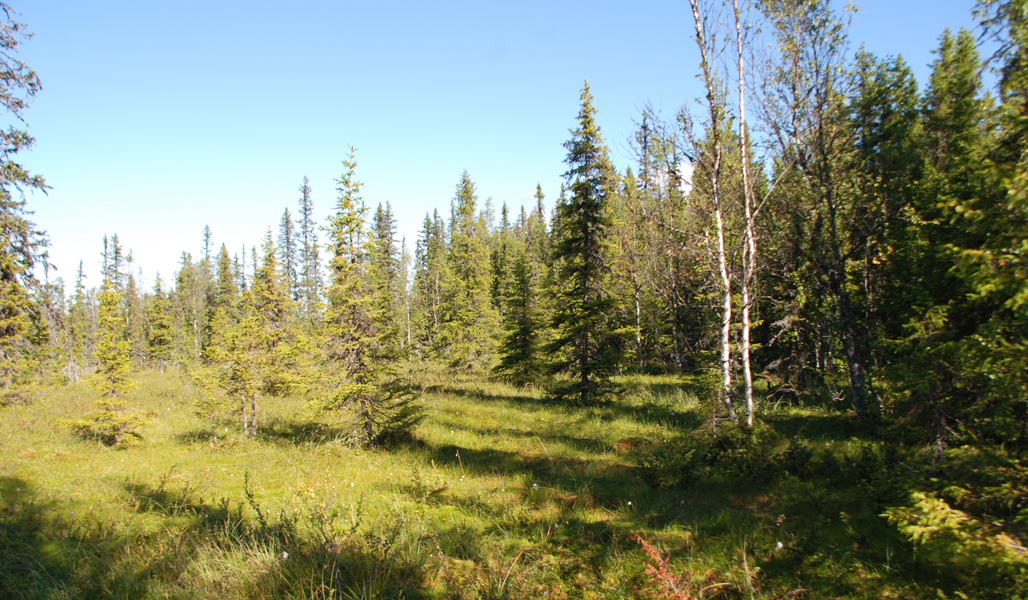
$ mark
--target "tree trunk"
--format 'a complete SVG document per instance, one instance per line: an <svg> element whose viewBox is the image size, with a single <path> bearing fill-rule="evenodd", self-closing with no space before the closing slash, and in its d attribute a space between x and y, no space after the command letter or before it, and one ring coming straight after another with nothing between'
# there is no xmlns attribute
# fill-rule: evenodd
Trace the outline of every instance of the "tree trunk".
<svg viewBox="0 0 1028 600"><path fill-rule="evenodd" d="M756 248L752 192L749 175L748 141L745 112L745 74L743 52L743 42L741 22L738 0L733 0L738 58L739 126L743 183L744 224L743 275L741 281L742 322L741 341L741 355L743 375L747 427L752 427L754 410L752 377L750 357L750 287L754 280L756 263Z"/></svg>
<svg viewBox="0 0 1028 600"><path fill-rule="evenodd" d="M247 398L245 394L243 394L241 402L242 406L243 418L243 422L244 438L249 437L249 423L247 409Z"/></svg>
<svg viewBox="0 0 1028 600"><path fill-rule="evenodd" d="M710 119L710 134L713 151L713 163L707 166L710 188L710 201L713 209L716 232L716 257L718 265L719 283L722 293L721 329L720 336L720 367L721 375L720 398L732 421L737 422L731 396L730 334L732 310L731 299L731 284L728 271L725 247L720 174L722 166L722 155L723 149L721 137L724 114L724 105L715 89L715 83L704 26L705 19L711 16L705 12L702 18L698 0L690 0L695 26L695 38L701 54L701 69L703 73Z"/></svg>
<svg viewBox="0 0 1028 600"><path fill-rule="evenodd" d="M250 428L252 437L256 437L257 433L257 393L254 393L251 398L251 426Z"/></svg>
<svg viewBox="0 0 1028 600"><path fill-rule="evenodd" d="M716 250L722 295L722 306L720 340L721 399L733 422L737 420L734 410L731 394L730 332L732 313L730 278L728 272L724 240L722 216L719 205L714 209L717 235L717 246Z"/></svg>
<svg viewBox="0 0 1028 600"><path fill-rule="evenodd" d="M838 311L843 344L843 351L846 358L853 397L854 411L860 416L866 416L868 412L868 401L869 395L863 363L859 351L856 332L857 325L855 316L853 312L849 296L843 286L840 275L836 272L829 276L830 287L838 303Z"/></svg>
<svg viewBox="0 0 1028 600"><path fill-rule="evenodd" d="M371 414L370 404L365 396L361 396L360 404L361 408L361 417L362 418L368 445L375 445L375 436L374 425Z"/></svg>

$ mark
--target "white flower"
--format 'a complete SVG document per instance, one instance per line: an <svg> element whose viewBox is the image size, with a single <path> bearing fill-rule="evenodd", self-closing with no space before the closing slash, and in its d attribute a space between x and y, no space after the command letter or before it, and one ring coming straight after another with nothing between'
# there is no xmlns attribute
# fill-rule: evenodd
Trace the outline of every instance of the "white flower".
<svg viewBox="0 0 1028 600"><path fill-rule="evenodd" d="M781 542L779 540L776 544L776 550L782 550L784 546L785 545Z"/></svg>
<svg viewBox="0 0 1028 600"><path fill-rule="evenodd" d="M284 560L288 559L289 555L288 556L288 552L283 552L280 556L281 559Z"/></svg>

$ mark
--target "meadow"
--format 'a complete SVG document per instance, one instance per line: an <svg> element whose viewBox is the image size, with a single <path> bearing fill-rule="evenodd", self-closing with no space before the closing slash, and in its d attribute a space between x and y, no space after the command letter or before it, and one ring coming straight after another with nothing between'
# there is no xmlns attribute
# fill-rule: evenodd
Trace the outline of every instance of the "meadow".
<svg viewBox="0 0 1028 600"><path fill-rule="evenodd" d="M59 421L85 415L98 393L86 384L54 387L30 403L0 408L0 598L805 598L930 597L953 584L946 570L917 559L914 549L880 514L898 495L895 474L918 460L916 454L874 439L851 414L834 408L831 401L805 407L761 403L760 425L749 433L723 422L714 436L709 406L688 380L642 376L621 379L622 395L610 404L582 408L552 403L539 390L427 372L417 382L426 416L411 438L368 451L341 443L332 415L310 413L302 397L266 399L258 439L243 439L236 420L197 418L193 408L198 393L186 372L141 372L124 399L146 419L141 442L122 450L74 437Z"/></svg>

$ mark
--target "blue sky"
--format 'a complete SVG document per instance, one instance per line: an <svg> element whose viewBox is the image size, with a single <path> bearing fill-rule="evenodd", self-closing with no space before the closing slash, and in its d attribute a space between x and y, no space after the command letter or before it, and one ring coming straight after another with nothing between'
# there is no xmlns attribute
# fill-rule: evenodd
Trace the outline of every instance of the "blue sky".
<svg viewBox="0 0 1028 600"><path fill-rule="evenodd" d="M446 213L462 170L468 170L483 201L506 202L516 211L541 182L549 205L559 191L565 140L575 123L582 80L590 81L602 129L618 166L629 165L625 143L642 106L649 101L669 115L700 93L688 2L523 1L516 3L466 2L173 2L36 0L13 5L35 34L20 55L42 77L43 89L26 116L38 146L22 157L28 169L45 177L52 191L28 198L37 223L50 234L52 260L69 285L82 258L90 285L97 285L103 234L117 233L150 283L157 270L168 280L184 250L199 255L202 227L210 225L217 245L225 241L232 253L259 242L268 226L276 227L285 207L295 213L303 176L310 178L317 215L322 219L331 210L348 143L358 148L358 172L368 204L391 201L410 247L426 211L437 208ZM854 18L850 39L879 55L903 54L922 83L943 28L972 27L971 0L864 0Z"/></svg>

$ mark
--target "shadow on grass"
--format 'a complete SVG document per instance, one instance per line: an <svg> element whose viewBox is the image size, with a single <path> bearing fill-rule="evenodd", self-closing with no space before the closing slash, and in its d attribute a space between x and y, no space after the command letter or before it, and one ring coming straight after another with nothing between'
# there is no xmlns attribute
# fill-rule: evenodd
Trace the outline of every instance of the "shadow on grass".
<svg viewBox="0 0 1028 600"><path fill-rule="evenodd" d="M351 437L352 429L336 425L313 421L301 421L282 419L274 419L265 424L260 431L259 436L278 444L297 446L326 444L343 442Z"/></svg>
<svg viewBox="0 0 1028 600"><path fill-rule="evenodd" d="M298 532L295 520L284 515L254 518L256 503L242 499L231 504L224 499L212 505L196 498L189 488L174 488L166 478L156 485L126 484L123 488L135 501L135 510L178 518L155 532L141 532L129 515L118 521L76 520L70 504L42 498L29 482L15 477L0 477L0 597L17 599L194 597L213 598L295 598L298 589L311 598L423 598L429 543L403 518L365 525L357 534L320 536L314 531ZM326 524L328 531L338 531L338 514L312 513L308 518Z"/></svg>
<svg viewBox="0 0 1028 600"><path fill-rule="evenodd" d="M518 408L532 407L538 410L548 410L556 408L571 409L579 412L583 420L599 419L604 420L627 419L646 424L669 425L679 421L678 427L685 428L699 427L702 422L702 417L694 411L675 411L670 400L685 392L685 387L670 383L652 384L653 389L649 394L656 401L646 401L639 398L634 398L638 403L624 401L631 395L650 388L646 386L625 386L620 396L612 400L592 406L579 406L572 402L565 402L548 398L522 395L509 395L488 393L480 389L470 389L453 385L437 384L422 388L424 393L456 396L479 402L505 403Z"/></svg>
<svg viewBox="0 0 1028 600"><path fill-rule="evenodd" d="M801 414L795 409L771 411L761 416L762 420L781 434L796 439L803 438L814 441L847 441L852 439L869 440L881 439L882 432L872 425L850 413L821 412Z"/></svg>
<svg viewBox="0 0 1028 600"><path fill-rule="evenodd" d="M61 515L63 507L53 500L41 498L30 482L14 477L0 477L0 534L3 550L0 554L0 597L27 599L65 597L100 597L143 598L147 596L147 587L138 565L133 565L128 540L116 533L113 524L95 523L84 525Z"/></svg>

